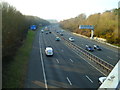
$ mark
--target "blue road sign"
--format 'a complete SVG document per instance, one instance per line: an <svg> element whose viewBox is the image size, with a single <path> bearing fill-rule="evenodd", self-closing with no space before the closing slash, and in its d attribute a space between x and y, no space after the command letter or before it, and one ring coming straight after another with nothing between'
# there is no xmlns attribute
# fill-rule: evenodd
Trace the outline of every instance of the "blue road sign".
<svg viewBox="0 0 120 90"><path fill-rule="evenodd" d="M30 29L33 30L34 30L38 27L35 25L31 25Z"/></svg>
<svg viewBox="0 0 120 90"><path fill-rule="evenodd" d="M79 29L90 29L94 30L94 26L92 25L81 25L80 24Z"/></svg>

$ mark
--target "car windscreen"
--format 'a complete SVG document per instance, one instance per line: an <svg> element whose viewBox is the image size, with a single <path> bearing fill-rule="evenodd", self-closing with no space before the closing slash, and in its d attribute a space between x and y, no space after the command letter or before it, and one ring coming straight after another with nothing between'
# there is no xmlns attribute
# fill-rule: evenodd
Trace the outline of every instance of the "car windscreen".
<svg viewBox="0 0 120 90"><path fill-rule="evenodd" d="M54 50L47 50L47 52L52 52Z"/></svg>

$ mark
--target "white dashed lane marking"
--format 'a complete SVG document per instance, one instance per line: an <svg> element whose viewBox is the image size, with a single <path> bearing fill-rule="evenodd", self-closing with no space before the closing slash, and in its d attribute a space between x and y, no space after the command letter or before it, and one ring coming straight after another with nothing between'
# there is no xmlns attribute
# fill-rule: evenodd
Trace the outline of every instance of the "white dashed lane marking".
<svg viewBox="0 0 120 90"><path fill-rule="evenodd" d="M86 78L92 83L94 82L86 75Z"/></svg>
<svg viewBox="0 0 120 90"><path fill-rule="evenodd" d="M107 56L108 58L113 59L111 57Z"/></svg>
<svg viewBox="0 0 120 90"><path fill-rule="evenodd" d="M71 62L74 62L72 61L74 60L70 59Z"/></svg>
<svg viewBox="0 0 120 90"><path fill-rule="evenodd" d="M72 85L72 84L69 78L67 76L67 79L70 85Z"/></svg>
<svg viewBox="0 0 120 90"><path fill-rule="evenodd" d="M60 60L56 59L57 63L59 63L59 61Z"/></svg>

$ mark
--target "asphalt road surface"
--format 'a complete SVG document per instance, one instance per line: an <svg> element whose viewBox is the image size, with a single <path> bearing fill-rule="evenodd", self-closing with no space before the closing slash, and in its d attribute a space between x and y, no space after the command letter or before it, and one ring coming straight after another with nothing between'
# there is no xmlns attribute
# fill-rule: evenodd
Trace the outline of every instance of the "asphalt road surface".
<svg viewBox="0 0 120 90"><path fill-rule="evenodd" d="M89 39L77 36L67 31L64 31L63 35L64 33L64 38L69 39L67 38L72 37L76 40L75 41L74 43L79 46L83 48L84 50L85 48L85 46L86 44L93 47L94 43L95 44L101 47L102 51L94 50L94 52L90 52L93 54L98 57L111 64L115 66L119 60L118 51L118 49L116 48L114 48L110 46L97 42ZM59 28L61 27L55 26L57 29L57 30L61 31L63 29Z"/></svg>
<svg viewBox="0 0 120 90"><path fill-rule="evenodd" d="M58 26L51 26L51 29L52 33L46 34L44 31L42 34L41 30L38 30L35 37L33 44L33 46L30 57L29 62L28 70L26 79L25 84L25 88L93 88L97 89L99 87L98 78L101 76L105 76L100 71L93 67L87 62L87 58L85 58L81 55L82 56L78 56L72 49L67 46L63 40L59 41L55 41L55 37L56 37L57 33L55 31L57 29L61 30L60 29ZM117 56L114 56L117 52L112 49L108 49L109 47L102 45L103 50L101 51L96 51L92 53L97 56L98 56L103 59L104 59L114 65L116 62L117 64L117 59L115 62L112 60L116 60L113 58L117 58ZM70 36L74 37L75 38L75 42L74 43L82 47L83 48L86 43L89 43L91 45L95 42L82 38L76 36L68 32L64 32L64 36L63 37L67 38ZM54 51L54 55L51 57L47 57L45 54L45 47L48 47L46 46L50 46L52 47ZM110 57L108 61L108 56ZM56 34L52 34L55 33L56 33Z"/></svg>

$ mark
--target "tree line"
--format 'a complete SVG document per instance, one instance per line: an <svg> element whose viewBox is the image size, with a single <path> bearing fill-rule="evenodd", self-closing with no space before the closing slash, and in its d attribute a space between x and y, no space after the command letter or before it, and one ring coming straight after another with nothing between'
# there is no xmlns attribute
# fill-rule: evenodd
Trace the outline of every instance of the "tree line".
<svg viewBox="0 0 120 90"><path fill-rule="evenodd" d="M86 29L87 30L83 29L79 29L79 25L94 25L95 30L94 31L94 36L97 37L104 38L106 39L108 43L115 44L116 44L120 45L120 32L119 34L120 27L119 23L120 19L120 8L116 9L108 10L102 13L99 13L93 14L87 17L86 16L85 14L81 14L74 18L71 18L60 22L60 26L63 28L72 32L78 33L86 36L90 37L91 31Z"/></svg>
<svg viewBox="0 0 120 90"><path fill-rule="evenodd" d="M6 56L8 58L12 56L14 56L14 55L19 47L23 44L23 42L25 39L27 35L27 33L30 27L30 25L34 25L33 24L38 26L42 26L40 27L51 24L47 21L38 17L34 16L28 16L24 15L20 12L17 10L16 9L16 8L10 5L6 2L2 2L1 1L0 6L2 10L2 54L3 60Z"/></svg>

